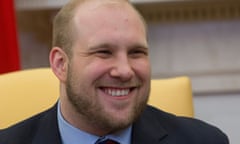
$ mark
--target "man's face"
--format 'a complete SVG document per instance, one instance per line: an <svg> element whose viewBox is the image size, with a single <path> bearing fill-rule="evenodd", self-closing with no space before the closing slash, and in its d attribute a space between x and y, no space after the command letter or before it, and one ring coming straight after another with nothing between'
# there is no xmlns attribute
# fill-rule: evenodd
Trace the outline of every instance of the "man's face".
<svg viewBox="0 0 240 144"><path fill-rule="evenodd" d="M149 93L150 81L150 67L148 55L148 47L146 37L146 31L143 23L137 14L127 4L110 4L91 6L85 5L85 7L78 10L74 18L74 23L76 30L76 40L72 49L72 57L69 62L68 67L68 75L66 85L67 96L77 112L81 115L82 121L84 121L96 129L100 129L105 132L112 132L129 126L139 115L146 105Z"/></svg>

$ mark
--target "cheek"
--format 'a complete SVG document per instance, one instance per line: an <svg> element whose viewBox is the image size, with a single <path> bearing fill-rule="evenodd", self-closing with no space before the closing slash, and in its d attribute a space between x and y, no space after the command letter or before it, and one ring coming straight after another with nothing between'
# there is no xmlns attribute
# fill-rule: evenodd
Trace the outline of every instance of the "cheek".
<svg viewBox="0 0 240 144"><path fill-rule="evenodd" d="M87 63L82 69L82 74L85 78L86 79L96 80L97 79L103 75L107 73L108 69L108 67L109 65L104 62L103 62L99 60L100 61L96 61L89 63Z"/></svg>
<svg viewBox="0 0 240 144"><path fill-rule="evenodd" d="M151 76L151 69L150 64L148 60L140 60L142 61L137 61L133 62L133 68L137 76L138 74L139 78L140 76L142 80L149 80Z"/></svg>

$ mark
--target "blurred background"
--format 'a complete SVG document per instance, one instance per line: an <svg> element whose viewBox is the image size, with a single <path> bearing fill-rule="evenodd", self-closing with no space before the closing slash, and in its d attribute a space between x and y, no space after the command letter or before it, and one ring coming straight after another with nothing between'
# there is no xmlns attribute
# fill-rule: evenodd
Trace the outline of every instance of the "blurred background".
<svg viewBox="0 0 240 144"><path fill-rule="evenodd" d="M195 117L203 120L215 125L221 129L229 136L231 144L239 144L240 140L238 132L240 128L240 38L240 0L157 0L153 1L149 0L131 0L147 21L149 30L149 38L150 52L152 67L152 78L164 78L185 75L191 77L194 99ZM15 6L18 44L19 48L20 68L25 69L49 66L48 57L49 50L51 49L52 25L52 19L61 6L69 0L15 0Z"/></svg>

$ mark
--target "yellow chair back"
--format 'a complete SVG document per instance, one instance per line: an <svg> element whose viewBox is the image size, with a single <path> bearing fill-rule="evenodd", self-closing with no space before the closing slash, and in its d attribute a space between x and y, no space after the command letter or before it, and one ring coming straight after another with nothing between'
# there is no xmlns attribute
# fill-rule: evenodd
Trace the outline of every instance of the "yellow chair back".
<svg viewBox="0 0 240 144"><path fill-rule="evenodd" d="M190 79L187 77L175 77L177 78L161 79L157 80L155 79L151 81L151 90L149 100L149 104L159 108L167 112L173 113L177 115L182 116L192 117L194 116L194 112L192 96L192 91Z"/></svg>
<svg viewBox="0 0 240 144"><path fill-rule="evenodd" d="M27 118L40 112L45 110L55 104L59 95L58 86L58 81L57 79L49 68L41 68L37 69L24 70L5 74L0 75L0 129L5 128L11 125Z"/></svg>
<svg viewBox="0 0 240 144"><path fill-rule="evenodd" d="M50 68L40 68L36 69L25 70L4 74L0 75L0 130L14 124L47 109L56 103L59 96L59 82L52 72ZM166 111L180 115L189 116L193 116L193 111L191 89L189 79L185 77L180 78L161 80L152 80L152 88L149 103Z"/></svg>

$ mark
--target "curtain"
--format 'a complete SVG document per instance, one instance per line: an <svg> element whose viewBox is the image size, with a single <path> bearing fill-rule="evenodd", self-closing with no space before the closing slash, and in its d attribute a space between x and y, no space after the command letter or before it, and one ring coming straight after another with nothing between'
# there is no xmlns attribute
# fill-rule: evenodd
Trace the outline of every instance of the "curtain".
<svg viewBox="0 0 240 144"><path fill-rule="evenodd" d="M17 37L15 13L14 5L14 1L12 0L0 0L0 74L3 73L19 70L20 68L19 50Z"/></svg>

